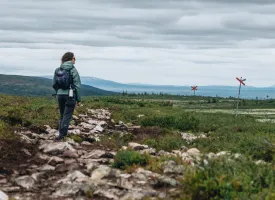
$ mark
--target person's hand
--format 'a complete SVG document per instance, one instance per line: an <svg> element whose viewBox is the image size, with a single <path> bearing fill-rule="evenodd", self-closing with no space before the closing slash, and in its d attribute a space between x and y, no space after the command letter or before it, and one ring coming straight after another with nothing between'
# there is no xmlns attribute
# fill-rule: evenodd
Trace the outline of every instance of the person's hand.
<svg viewBox="0 0 275 200"><path fill-rule="evenodd" d="M80 102L77 101L76 103L76 107L80 105Z"/></svg>

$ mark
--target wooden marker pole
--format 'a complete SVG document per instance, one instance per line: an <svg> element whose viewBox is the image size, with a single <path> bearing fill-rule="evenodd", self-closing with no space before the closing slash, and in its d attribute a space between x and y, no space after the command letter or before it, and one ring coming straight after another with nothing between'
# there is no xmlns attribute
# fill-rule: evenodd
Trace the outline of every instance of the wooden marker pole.
<svg viewBox="0 0 275 200"><path fill-rule="evenodd" d="M198 90L197 87L199 86L191 86L191 91L194 91L194 97L195 95L196 90Z"/></svg>
<svg viewBox="0 0 275 200"><path fill-rule="evenodd" d="M236 113L236 117L238 113L239 103L241 89L241 86L244 85L245 86L244 80L245 82L246 80L247 79L242 79L242 77L240 78L236 77L238 78L236 78L239 82L238 97L237 102Z"/></svg>

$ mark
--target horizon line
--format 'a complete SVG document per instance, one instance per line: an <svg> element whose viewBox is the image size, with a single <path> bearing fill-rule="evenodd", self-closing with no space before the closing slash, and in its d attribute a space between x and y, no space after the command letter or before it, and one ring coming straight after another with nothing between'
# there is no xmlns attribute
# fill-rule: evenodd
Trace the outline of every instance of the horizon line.
<svg viewBox="0 0 275 200"><path fill-rule="evenodd" d="M109 81L114 82L120 84L132 85L136 85L143 86L141 85L148 86L162 86L179 87L189 87L193 86L204 87L239 87L239 85L238 84L234 85L217 85L213 84L209 85L177 85L165 84L167 85L159 84L146 83L128 82L118 82L113 80L109 80L102 78L91 76L81 76L79 77L86 78L94 78L106 81ZM53 75L28 75L16 74L0 73L0 75L20 76L31 77L35 77L46 78ZM243 87L263 88L271 88L275 87L275 85L265 86L259 86L247 85Z"/></svg>

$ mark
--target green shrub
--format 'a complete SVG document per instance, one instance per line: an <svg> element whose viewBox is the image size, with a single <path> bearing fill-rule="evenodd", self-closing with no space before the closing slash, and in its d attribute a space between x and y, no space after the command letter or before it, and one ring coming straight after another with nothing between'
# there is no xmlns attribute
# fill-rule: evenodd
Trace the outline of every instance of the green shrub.
<svg viewBox="0 0 275 200"><path fill-rule="evenodd" d="M125 168L130 167L134 165L138 165L142 166L146 165L146 164L149 160L149 156L147 155L141 155L140 153L130 150L122 150L118 152L117 153L115 157L114 162L112 166L116 168L123 169L127 169Z"/></svg>
<svg viewBox="0 0 275 200"><path fill-rule="evenodd" d="M150 138L146 140L145 139L145 144L146 144L151 147L155 148L158 150L170 151L174 150L179 149L183 146L187 144L186 143L181 137L180 134L176 133L170 133L163 136L161 136L154 138Z"/></svg>
<svg viewBox="0 0 275 200"><path fill-rule="evenodd" d="M81 137L77 135L70 135L69 138L73 139L75 142L80 143L84 141L85 140Z"/></svg>
<svg viewBox="0 0 275 200"><path fill-rule="evenodd" d="M10 138L8 139L15 138L15 137L14 133L13 135L10 129L7 124L0 120L0 139L5 139Z"/></svg>
<svg viewBox="0 0 275 200"><path fill-rule="evenodd" d="M164 128L173 129L177 129L181 131L192 130L196 131L198 129L199 121L198 119L197 119L189 113L185 113L183 114L175 115L171 115L153 116L147 117L141 120L141 125L146 126L158 126Z"/></svg>
<svg viewBox="0 0 275 200"><path fill-rule="evenodd" d="M185 177L183 181L185 195L191 195L193 199L199 199L203 200L214 199L271 199L275 194L274 190L275 186L275 172L270 166L266 165L259 166L249 160L243 158L237 161L231 161L225 158L221 158L216 160L210 161L208 165L201 165L202 168L189 168L185 174Z"/></svg>
<svg viewBox="0 0 275 200"><path fill-rule="evenodd" d="M173 107L173 102L169 101L163 101L156 103L160 106L165 107Z"/></svg>
<svg viewBox="0 0 275 200"><path fill-rule="evenodd" d="M133 135L129 133L125 134L123 134L120 132L115 132L111 134L113 135L105 135L100 138L100 144L107 148L116 149L120 149L121 147L126 145L127 146L130 141L132 141L134 136Z"/></svg>

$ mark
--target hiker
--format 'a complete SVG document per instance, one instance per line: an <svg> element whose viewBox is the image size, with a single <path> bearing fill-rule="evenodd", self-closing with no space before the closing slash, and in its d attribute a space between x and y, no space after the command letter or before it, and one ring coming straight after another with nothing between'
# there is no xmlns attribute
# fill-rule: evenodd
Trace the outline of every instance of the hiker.
<svg viewBox="0 0 275 200"><path fill-rule="evenodd" d="M74 66L76 59L72 52L68 52L63 55L61 62L61 66L55 70L53 81L53 88L55 89L58 100L58 104L60 113L59 128L59 136L55 139L58 141L62 140L67 134L70 122L75 108L77 104L81 102L80 90L81 82L79 74L77 70Z"/></svg>

